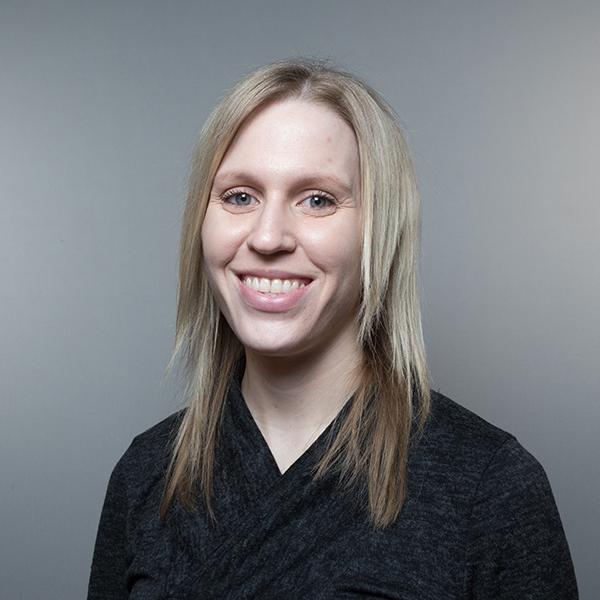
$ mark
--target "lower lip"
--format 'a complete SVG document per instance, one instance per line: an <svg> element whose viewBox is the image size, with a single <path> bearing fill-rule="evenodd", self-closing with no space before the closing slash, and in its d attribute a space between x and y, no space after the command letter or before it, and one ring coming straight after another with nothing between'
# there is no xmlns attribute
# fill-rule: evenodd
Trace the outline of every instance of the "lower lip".
<svg viewBox="0 0 600 600"><path fill-rule="evenodd" d="M284 312L292 309L300 303L306 294L312 282L287 293L271 294L259 292L247 286L238 278L237 279L242 297L247 305L257 310L265 312Z"/></svg>

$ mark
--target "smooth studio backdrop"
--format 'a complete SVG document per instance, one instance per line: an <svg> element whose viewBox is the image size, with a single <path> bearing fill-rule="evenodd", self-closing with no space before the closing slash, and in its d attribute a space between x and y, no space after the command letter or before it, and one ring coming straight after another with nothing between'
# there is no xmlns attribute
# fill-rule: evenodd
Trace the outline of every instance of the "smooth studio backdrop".
<svg viewBox="0 0 600 600"><path fill-rule="evenodd" d="M0 598L9 600L84 599L97 525L110 471L133 437L180 407L177 382L162 377L174 336L179 228L191 155L200 126L225 89L257 65L300 54L329 58L365 78L387 98L401 116L413 152L423 198L422 280L424 328L435 388L513 434L543 464L551 483L570 545L583 600L599 598L600 483L598 478L600 397L600 168L600 4L592 1L425 2L355 1L36 2L0 1Z"/></svg>

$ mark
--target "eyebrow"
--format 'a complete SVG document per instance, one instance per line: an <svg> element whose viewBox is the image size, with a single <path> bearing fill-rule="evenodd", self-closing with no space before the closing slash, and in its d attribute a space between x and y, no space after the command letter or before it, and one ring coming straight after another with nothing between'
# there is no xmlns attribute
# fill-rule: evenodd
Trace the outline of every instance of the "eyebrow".
<svg viewBox="0 0 600 600"><path fill-rule="evenodd" d="M298 188L304 186L313 187L317 187L324 182L332 184L343 191L348 194L352 194L352 186L348 183L344 182L334 175L326 173L317 173L309 175L302 175L294 180L293 186ZM216 184L223 185L236 181L241 180L254 187L261 187L260 178L252 173L241 170L233 170L217 174L214 179L213 185Z"/></svg>

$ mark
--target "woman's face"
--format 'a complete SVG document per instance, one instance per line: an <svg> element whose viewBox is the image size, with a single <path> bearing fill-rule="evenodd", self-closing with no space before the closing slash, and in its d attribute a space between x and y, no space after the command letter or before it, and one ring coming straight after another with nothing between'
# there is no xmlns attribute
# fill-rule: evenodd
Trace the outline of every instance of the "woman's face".
<svg viewBox="0 0 600 600"><path fill-rule="evenodd" d="M246 348L265 355L291 356L326 348L332 344L355 344L357 329L356 319L360 295L361 230L358 192L360 184L358 148L353 130L329 107L297 99L287 99L267 105L251 116L239 130L222 161L215 176L201 235L205 267L216 301L235 334Z"/></svg>

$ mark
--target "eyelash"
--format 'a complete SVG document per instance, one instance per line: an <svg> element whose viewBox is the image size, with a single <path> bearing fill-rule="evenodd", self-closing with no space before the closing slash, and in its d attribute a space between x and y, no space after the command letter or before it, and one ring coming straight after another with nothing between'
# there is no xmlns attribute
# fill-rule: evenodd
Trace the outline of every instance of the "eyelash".
<svg viewBox="0 0 600 600"><path fill-rule="evenodd" d="M332 206L337 206L337 201L332 196L327 193L322 191L317 190L310 193L305 200L310 198L317 197L328 201ZM234 196L238 194L245 194L248 196L253 197L248 193L241 189L232 189L222 194L220 197L221 201L225 201ZM239 206L245 206L243 205L236 205ZM316 210L320 210L317 207Z"/></svg>

